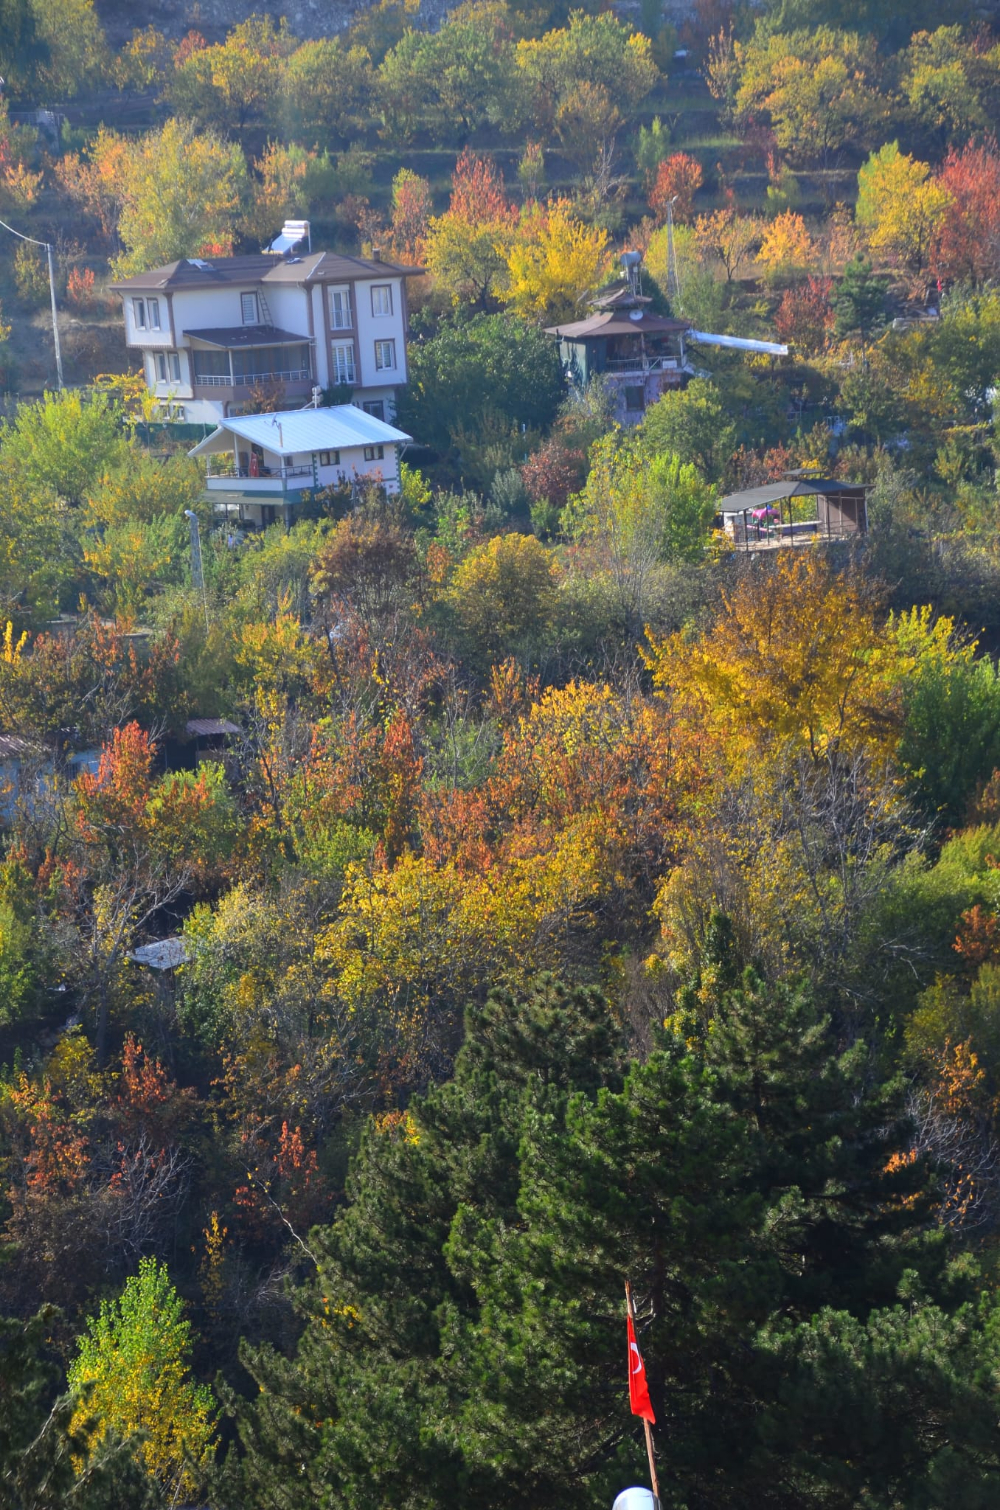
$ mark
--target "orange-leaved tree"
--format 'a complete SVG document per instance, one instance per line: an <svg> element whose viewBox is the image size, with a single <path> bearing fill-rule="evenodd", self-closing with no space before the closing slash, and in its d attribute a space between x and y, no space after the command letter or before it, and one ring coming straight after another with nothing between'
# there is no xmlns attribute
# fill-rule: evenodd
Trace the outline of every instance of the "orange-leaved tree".
<svg viewBox="0 0 1000 1510"><path fill-rule="evenodd" d="M649 205L654 214L661 219L666 219L668 203L673 205L673 219L679 223L685 223L691 218L694 198L703 181L703 170L698 159L685 152L676 152L658 165L655 182L649 194Z"/></svg>

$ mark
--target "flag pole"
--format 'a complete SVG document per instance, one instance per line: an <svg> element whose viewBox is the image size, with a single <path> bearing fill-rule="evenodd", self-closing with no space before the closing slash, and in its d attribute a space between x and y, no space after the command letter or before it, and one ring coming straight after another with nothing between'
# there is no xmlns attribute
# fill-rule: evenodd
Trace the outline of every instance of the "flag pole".
<svg viewBox="0 0 1000 1510"><path fill-rule="evenodd" d="M655 1462L651 1423L643 1417L644 1430L652 1492L655 1498L659 1503L659 1489ZM630 1282L626 1279L625 1286L627 1313L634 1326L635 1320L635 1313L632 1298ZM631 1359L629 1364L631 1368Z"/></svg>

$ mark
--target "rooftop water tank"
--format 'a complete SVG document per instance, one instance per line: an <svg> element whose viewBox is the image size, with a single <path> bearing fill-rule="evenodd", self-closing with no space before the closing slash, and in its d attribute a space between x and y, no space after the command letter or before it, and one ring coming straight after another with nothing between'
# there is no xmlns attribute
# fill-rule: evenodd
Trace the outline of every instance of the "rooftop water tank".
<svg viewBox="0 0 1000 1510"><path fill-rule="evenodd" d="M613 1510L660 1510L660 1503L648 1488L633 1487L625 1490L614 1501Z"/></svg>

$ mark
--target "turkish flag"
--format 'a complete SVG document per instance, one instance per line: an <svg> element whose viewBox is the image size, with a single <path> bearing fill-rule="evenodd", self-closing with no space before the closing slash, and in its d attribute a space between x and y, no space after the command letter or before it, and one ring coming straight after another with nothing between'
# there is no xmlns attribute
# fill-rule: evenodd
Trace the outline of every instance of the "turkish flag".
<svg viewBox="0 0 1000 1510"><path fill-rule="evenodd" d="M643 1361L637 1344L632 1317L627 1315L629 1386L630 1407L633 1414L655 1424L655 1417L650 1399Z"/></svg>

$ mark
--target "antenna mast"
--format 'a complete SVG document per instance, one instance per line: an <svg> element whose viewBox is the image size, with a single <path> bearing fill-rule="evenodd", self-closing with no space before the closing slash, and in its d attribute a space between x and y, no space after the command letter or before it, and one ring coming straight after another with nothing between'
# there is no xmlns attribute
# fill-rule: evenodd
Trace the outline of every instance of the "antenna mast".
<svg viewBox="0 0 1000 1510"><path fill-rule="evenodd" d="M676 194L667 203L667 298L674 300L680 298L680 287L677 266L673 232L673 206L676 201Z"/></svg>

